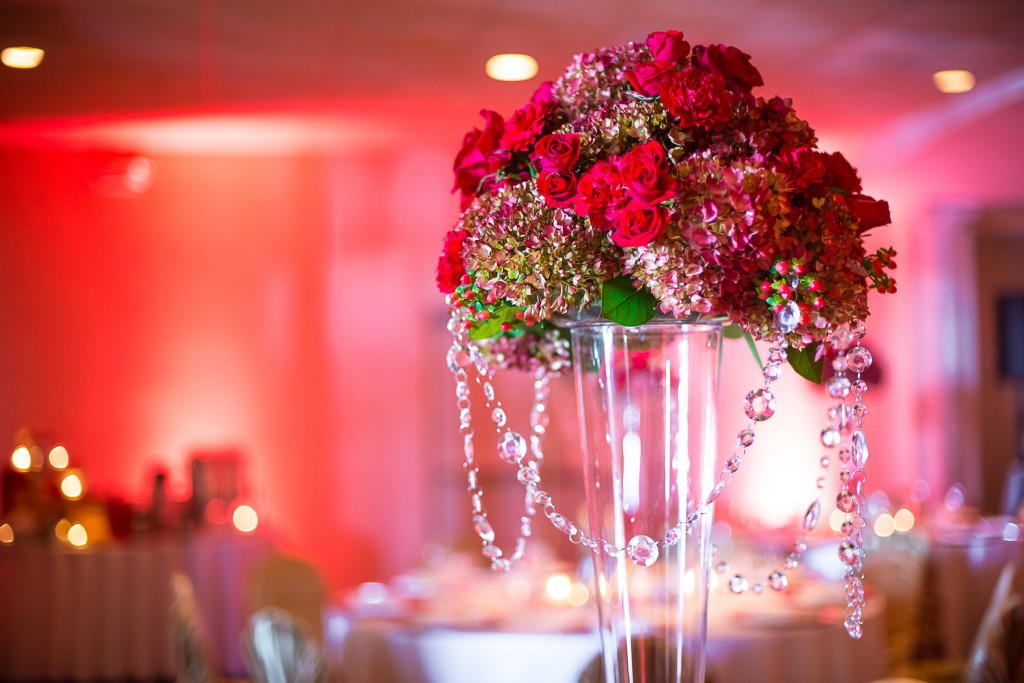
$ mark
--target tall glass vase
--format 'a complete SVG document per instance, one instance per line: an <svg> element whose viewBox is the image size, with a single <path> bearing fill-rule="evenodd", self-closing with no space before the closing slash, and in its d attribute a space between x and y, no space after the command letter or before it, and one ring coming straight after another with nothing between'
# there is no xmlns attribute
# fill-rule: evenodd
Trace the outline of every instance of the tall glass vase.
<svg viewBox="0 0 1024 683"><path fill-rule="evenodd" d="M710 514L697 515L687 532L687 518L710 492L714 477L721 329L718 323L683 323L672 319L629 328L606 322L575 323L571 330L589 521L592 536L603 540L593 554L602 643L603 676L593 671L594 679L611 683L696 683L704 680L711 522Z"/></svg>

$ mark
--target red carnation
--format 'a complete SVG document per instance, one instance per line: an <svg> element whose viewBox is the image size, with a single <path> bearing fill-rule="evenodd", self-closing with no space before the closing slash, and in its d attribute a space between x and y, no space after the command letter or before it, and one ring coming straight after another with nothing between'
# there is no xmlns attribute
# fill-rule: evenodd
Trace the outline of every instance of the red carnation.
<svg viewBox="0 0 1024 683"><path fill-rule="evenodd" d="M625 194L616 164L619 159L613 156L608 160L599 160L580 177L577 184L577 193L574 203L575 212L579 215L586 215L595 227L602 230L611 229L613 221L625 200Z"/></svg>
<svg viewBox="0 0 1024 683"><path fill-rule="evenodd" d="M530 149L538 137L542 134L546 121L547 114L551 107L550 104L540 101L531 101L516 111L506 123L504 133L501 138L501 143L504 148L515 151L526 151Z"/></svg>
<svg viewBox="0 0 1024 683"><path fill-rule="evenodd" d="M826 165L823 159L824 155L808 148L800 148L784 154L774 162L773 166L777 173L786 174L795 190L805 190L822 182L826 174Z"/></svg>
<svg viewBox="0 0 1024 683"><path fill-rule="evenodd" d="M455 291L465 273L465 269L461 254L462 245L468 233L464 230L451 230L446 234L442 254L438 261L437 272L437 284L440 291L445 294L449 294Z"/></svg>
<svg viewBox="0 0 1024 683"><path fill-rule="evenodd" d="M724 122L730 119L734 102L733 95L725 90L725 81L718 75L693 67L670 74L660 85L660 95L662 102L668 111L680 119L681 126L709 128L718 123Z"/></svg>

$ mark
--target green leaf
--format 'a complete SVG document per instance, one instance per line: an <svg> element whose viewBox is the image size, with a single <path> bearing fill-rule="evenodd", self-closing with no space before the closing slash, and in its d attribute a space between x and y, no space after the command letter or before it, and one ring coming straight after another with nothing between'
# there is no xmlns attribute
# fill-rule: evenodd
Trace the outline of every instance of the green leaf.
<svg viewBox="0 0 1024 683"><path fill-rule="evenodd" d="M799 375L817 384L820 384L822 377L824 361L823 357L815 360L820 343L816 342L804 346L802 349L788 349L788 362Z"/></svg>
<svg viewBox="0 0 1024 683"><path fill-rule="evenodd" d="M620 276L606 282L602 285L601 308L601 315L611 321L624 326L638 326L654 318L657 300L646 288L638 290L634 288L629 278Z"/></svg>
<svg viewBox="0 0 1024 683"><path fill-rule="evenodd" d="M741 327L737 324L732 324L727 326L723 327L723 336L728 339L738 339L743 337L745 333Z"/></svg>
<svg viewBox="0 0 1024 683"><path fill-rule="evenodd" d="M764 370L764 365L752 335L744 330L742 335L746 342L752 354L760 369Z"/></svg>
<svg viewBox="0 0 1024 683"><path fill-rule="evenodd" d="M502 331L501 326L501 319L493 318L482 323L476 324L470 329L469 336L471 340L481 340L496 337L500 335Z"/></svg>

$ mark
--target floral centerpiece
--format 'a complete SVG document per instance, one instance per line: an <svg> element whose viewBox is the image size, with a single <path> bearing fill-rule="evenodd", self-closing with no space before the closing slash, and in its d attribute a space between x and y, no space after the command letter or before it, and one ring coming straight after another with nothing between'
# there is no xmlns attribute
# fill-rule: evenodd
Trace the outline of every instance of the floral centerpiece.
<svg viewBox="0 0 1024 683"><path fill-rule="evenodd" d="M764 81L746 53L724 44L690 45L681 31L653 32L644 40L577 55L559 79L542 85L510 118L483 110L483 126L468 133L455 160L455 192L460 194L462 214L445 239L436 281L452 308L450 330L457 337L447 359L456 378L476 531L496 569L506 569L521 556L535 502L571 540L612 553L626 551L640 564L657 557L658 542L644 536L639 548L624 549L588 536L555 511L549 495L538 489L539 439L544 430L543 403L535 405L532 444L535 461L525 465L526 439L504 427L506 417L499 403L491 415L500 432L499 456L520 466L518 477L529 493L523 533L510 557L493 545L494 533L482 508L474 472L467 371L476 368L490 404L494 399L490 373L497 368L517 367L537 372L537 397L545 396L546 375L571 365L568 334L559 321L591 315L626 326L639 326L656 317L727 320L726 334L769 343L765 388L749 394L744 406L752 426L739 434L737 450L753 442L753 425L774 413L774 398L767 389L786 360L802 375L819 382L828 346L837 358L827 393L838 401L853 394L855 405L830 408L831 424L821 434L827 448L846 443L839 507L850 516L840 557L852 567L847 585L851 635L858 636L863 589L858 578L863 550L858 523L861 471L867 452L860 421L866 411L860 399L865 387L859 376L872 360L860 343L870 290L895 292L893 249L866 250L865 232L890 222L888 203L865 195L857 172L840 152L819 151L813 128L796 114L790 100L753 94ZM799 539L785 566L794 565L821 510L816 502L804 518ZM786 588L782 567L766 582L772 589ZM669 531L659 546L668 547L690 526ZM725 475L701 506L712 504L728 479ZM748 582L732 580L729 587L744 590Z"/></svg>
<svg viewBox="0 0 1024 683"><path fill-rule="evenodd" d="M747 54L726 45L690 46L680 31L653 32L644 43L631 43L577 56L559 80L545 84L506 121L497 113L483 110L484 126L467 134L455 162L455 190L461 194L463 214L447 236L437 272L438 287L463 308L472 339L498 339L492 346L506 366L541 361L555 366L568 361L551 318L599 304L603 316L624 324L639 324L659 312L676 317L724 316L758 340L774 332L774 317L783 312L797 323L787 334L796 350L823 338L830 327L866 317L868 289L894 292L892 249L865 252L863 233L890 221L887 203L864 195L856 171L841 154L818 151L812 127L797 116L789 100L753 96L762 79Z"/></svg>

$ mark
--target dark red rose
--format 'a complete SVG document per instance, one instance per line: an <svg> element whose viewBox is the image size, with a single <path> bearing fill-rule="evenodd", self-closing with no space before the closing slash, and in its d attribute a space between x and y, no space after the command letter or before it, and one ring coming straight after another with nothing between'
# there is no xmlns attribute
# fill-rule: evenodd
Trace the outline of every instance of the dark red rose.
<svg viewBox="0 0 1024 683"><path fill-rule="evenodd" d="M542 102L531 101L516 111L506 123L504 133L501 138L501 145L506 149L514 151L526 151L530 149L536 140L543 132L550 105Z"/></svg>
<svg viewBox="0 0 1024 683"><path fill-rule="evenodd" d="M675 183L670 174L670 168L664 148L659 142L653 140L645 144L635 147L622 156L618 164L619 175L627 196L645 206L653 206L674 196L675 192Z"/></svg>
<svg viewBox="0 0 1024 683"><path fill-rule="evenodd" d="M658 95L661 83L667 75L675 70L675 65L669 61L656 60L638 64L630 71L626 73L627 80L636 92L645 97L654 97Z"/></svg>
<svg viewBox="0 0 1024 683"><path fill-rule="evenodd" d="M577 178L572 172L546 171L540 173L537 179L537 187L539 192L545 199L546 205L551 208L570 208L577 193Z"/></svg>
<svg viewBox="0 0 1024 683"><path fill-rule="evenodd" d="M588 216L595 227L604 230L611 229L613 220L626 199L617 167L618 157L613 157L608 160L599 160L580 177L577 184L577 195L574 202L576 214Z"/></svg>
<svg viewBox="0 0 1024 683"><path fill-rule="evenodd" d="M859 193L862 189L861 182L856 171L840 152L828 154L823 154L823 161L826 169L825 182L827 186L836 188L847 193Z"/></svg>
<svg viewBox="0 0 1024 683"><path fill-rule="evenodd" d="M661 235L668 221L668 214L665 208L660 206L648 207L640 205L635 202L629 202L616 218L615 228L611 236L612 241L622 247L634 247L645 246Z"/></svg>
<svg viewBox="0 0 1024 683"><path fill-rule="evenodd" d="M493 111L482 110L481 114L485 120L484 130L474 129L465 135L462 147L455 159L453 166L455 177L453 192L461 191L461 205L464 210L473 198L482 190L481 186L487 177L491 176L508 161L508 154L500 150L500 142L504 129L504 122L501 116Z"/></svg>
<svg viewBox="0 0 1024 683"><path fill-rule="evenodd" d="M533 159L538 170L549 171L573 171L580 155L580 139L578 134L551 134L540 138L534 148Z"/></svg>
<svg viewBox="0 0 1024 683"><path fill-rule="evenodd" d="M826 166L823 159L824 155L808 148L800 148L784 154L775 161L773 165L775 171L786 175L795 189L804 190L821 183L825 177L826 171Z"/></svg>
<svg viewBox="0 0 1024 683"><path fill-rule="evenodd" d="M891 220L890 212L888 203L883 200L877 200L866 195L847 195L844 200L852 214L858 219L860 233L872 228L889 224Z"/></svg>
<svg viewBox="0 0 1024 683"><path fill-rule="evenodd" d="M759 72L750 62L750 56L737 48L720 44L707 45L705 49L698 57L697 62L702 68L723 78L728 88L734 92L741 93L749 93L753 87L762 86L764 82Z"/></svg>
<svg viewBox="0 0 1024 683"><path fill-rule="evenodd" d="M465 273L465 269L461 254L462 245L468 233L463 230L451 230L446 235L442 254L438 261L437 272L437 284L440 291L445 294L449 294L455 291Z"/></svg>
<svg viewBox="0 0 1024 683"><path fill-rule="evenodd" d="M690 44L685 40L682 32L675 30L670 30L663 32L651 32L646 41L653 59L671 62L680 62L688 56L690 51Z"/></svg>
<svg viewBox="0 0 1024 683"><path fill-rule="evenodd" d="M681 127L693 127L710 128L731 118L734 96L725 89L725 82L720 76L697 68L690 67L681 72L672 72L662 82L660 88L661 101L668 111L679 118Z"/></svg>

